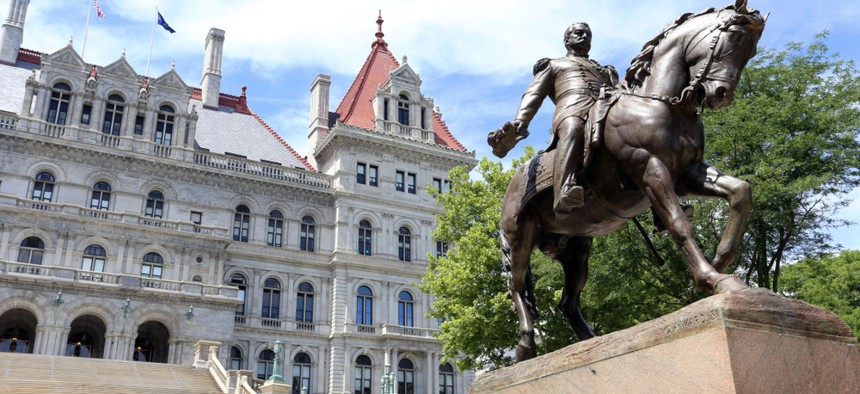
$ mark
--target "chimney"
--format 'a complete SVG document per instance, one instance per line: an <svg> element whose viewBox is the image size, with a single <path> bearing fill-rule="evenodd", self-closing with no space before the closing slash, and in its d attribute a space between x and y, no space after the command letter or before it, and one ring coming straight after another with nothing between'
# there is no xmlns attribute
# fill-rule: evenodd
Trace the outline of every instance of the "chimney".
<svg viewBox="0 0 860 394"><path fill-rule="evenodd" d="M319 74L312 83L310 91L311 93L310 121L308 138L310 147L314 147L323 140L329 131L329 96L331 81L330 75Z"/></svg>
<svg viewBox="0 0 860 394"><path fill-rule="evenodd" d="M29 2L29 0L11 0L8 15L2 26L2 34L0 34L0 63L9 64L15 64L23 39L23 29Z"/></svg>
<svg viewBox="0 0 860 394"><path fill-rule="evenodd" d="M225 31L217 28L211 28L206 38L203 74L201 85L203 106L211 108L217 108L219 103L221 74L221 66L223 51L223 44L225 36Z"/></svg>

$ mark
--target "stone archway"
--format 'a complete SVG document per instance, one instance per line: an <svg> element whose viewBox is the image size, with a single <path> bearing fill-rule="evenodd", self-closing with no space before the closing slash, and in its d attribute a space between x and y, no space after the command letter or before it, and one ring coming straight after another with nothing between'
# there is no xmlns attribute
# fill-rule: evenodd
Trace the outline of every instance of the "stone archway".
<svg viewBox="0 0 860 394"><path fill-rule="evenodd" d="M17 308L6 311L0 317L0 352L33 353L36 334L36 327L38 323L36 316L28 310Z"/></svg>
<svg viewBox="0 0 860 394"><path fill-rule="evenodd" d="M99 358L104 357L106 325L99 317L92 315L82 315L72 321L64 355L72 357Z"/></svg>
<svg viewBox="0 0 860 394"><path fill-rule="evenodd" d="M135 339L134 350L132 359L135 361L140 361L164 363L168 362L170 332L166 326L159 322L150 320L145 322L139 326L137 339Z"/></svg>

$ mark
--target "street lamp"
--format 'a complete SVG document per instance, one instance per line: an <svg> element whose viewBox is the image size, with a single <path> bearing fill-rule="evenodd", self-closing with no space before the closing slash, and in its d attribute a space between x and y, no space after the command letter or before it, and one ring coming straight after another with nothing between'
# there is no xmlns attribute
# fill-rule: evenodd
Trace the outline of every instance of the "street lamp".
<svg viewBox="0 0 860 394"><path fill-rule="evenodd" d="M194 306L192 305L190 305L185 315L188 318L186 319L190 319L194 316L193 309L194 311Z"/></svg>
<svg viewBox="0 0 860 394"><path fill-rule="evenodd" d="M131 309L130 304L130 300L131 299L127 298L123 307L122 306L123 314L123 318L126 319L127 319L128 313L129 313Z"/></svg>
<svg viewBox="0 0 860 394"><path fill-rule="evenodd" d="M64 302L64 300L62 300L62 291L58 291L56 298L54 302L55 307L57 307L61 306Z"/></svg>

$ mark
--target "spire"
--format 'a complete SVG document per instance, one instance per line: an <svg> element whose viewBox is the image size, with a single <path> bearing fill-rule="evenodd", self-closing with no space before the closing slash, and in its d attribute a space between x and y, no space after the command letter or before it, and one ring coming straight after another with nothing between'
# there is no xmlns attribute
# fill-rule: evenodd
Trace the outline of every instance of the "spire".
<svg viewBox="0 0 860 394"><path fill-rule="evenodd" d="M378 18L377 18L376 22L378 26L378 30L375 34L377 40L372 44L372 48L376 48L378 46L387 47L387 44L383 38L384 34L382 30L382 25L384 21L381 16L381 10L379 10Z"/></svg>

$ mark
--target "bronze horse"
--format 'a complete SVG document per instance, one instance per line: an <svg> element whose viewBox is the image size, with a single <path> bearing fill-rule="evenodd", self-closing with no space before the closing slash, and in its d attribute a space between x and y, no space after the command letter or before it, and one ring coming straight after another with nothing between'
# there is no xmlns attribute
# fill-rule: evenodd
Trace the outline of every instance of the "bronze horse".
<svg viewBox="0 0 860 394"><path fill-rule="evenodd" d="M722 9L709 9L697 14L684 14L648 43L634 60L617 92L620 96L606 116L602 140L592 149L590 163L580 176L587 191L584 206L564 215L554 213L552 189L534 194L534 168L541 168L539 156L517 169L506 193L501 219L501 245L503 262L509 274L509 289L518 318L521 338L516 348L516 358L520 361L536 356L533 320L537 314L530 272L530 253L536 247L561 263L564 270L564 290L559 307L581 341L595 336L580 312L580 296L587 279L589 255L593 237L607 235L650 207L682 250L697 287L703 291L717 293L747 288L736 276L722 273L736 257L746 218L751 206L751 189L747 182L726 174L703 160L704 130L697 108L701 106L715 109L730 105L743 68L754 54L766 20L758 11L747 9L746 0L737 0L736 4ZM688 219L678 199L689 195L724 198L730 207L729 219L713 258L705 257L696 242Z"/></svg>

